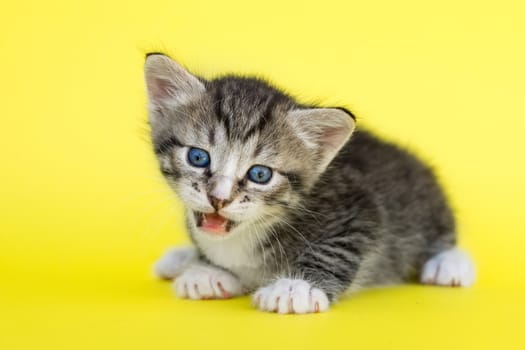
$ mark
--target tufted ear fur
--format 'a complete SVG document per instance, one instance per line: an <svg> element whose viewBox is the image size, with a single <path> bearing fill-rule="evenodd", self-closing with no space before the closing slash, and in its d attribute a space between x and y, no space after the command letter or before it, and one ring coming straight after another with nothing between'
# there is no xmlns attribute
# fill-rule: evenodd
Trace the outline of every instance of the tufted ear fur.
<svg viewBox="0 0 525 350"><path fill-rule="evenodd" d="M155 122L155 119L160 117L159 111L163 108L174 107L178 105L183 104L205 92L205 86L198 78L190 73L178 63L174 61L166 55L154 53L147 55L145 63L144 72L147 90L150 114L150 121Z"/></svg>
<svg viewBox="0 0 525 350"><path fill-rule="evenodd" d="M309 109L296 109L288 113L288 119L297 134L307 147L318 153L320 157L320 173L324 170L348 140L355 127L355 122L352 114L342 109L334 108L313 108Z"/></svg>

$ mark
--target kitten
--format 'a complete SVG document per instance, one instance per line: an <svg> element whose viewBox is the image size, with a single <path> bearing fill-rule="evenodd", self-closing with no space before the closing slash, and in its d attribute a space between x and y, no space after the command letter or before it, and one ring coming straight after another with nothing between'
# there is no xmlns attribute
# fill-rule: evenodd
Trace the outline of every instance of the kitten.
<svg viewBox="0 0 525 350"><path fill-rule="evenodd" d="M175 290L178 297L194 299L227 298L252 292L254 305L261 310L283 313L305 313L325 311L341 295L364 287L398 283L419 277L424 284L467 286L474 282L474 268L468 257L455 248L455 221L447 201L431 170L409 153L362 130L355 131L355 117L344 108L320 108L300 104L282 92L257 79L230 76L209 80L194 76L167 56L157 53L146 56L145 70L152 140L162 173L184 204L188 231L195 248L180 248L168 252L156 265L157 275L168 279L175 278Z"/></svg>

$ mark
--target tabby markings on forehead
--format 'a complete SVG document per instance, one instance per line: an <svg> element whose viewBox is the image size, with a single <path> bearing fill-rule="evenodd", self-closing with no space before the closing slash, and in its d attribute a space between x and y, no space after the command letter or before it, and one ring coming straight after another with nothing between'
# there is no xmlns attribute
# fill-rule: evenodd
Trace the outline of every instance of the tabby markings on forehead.
<svg viewBox="0 0 525 350"><path fill-rule="evenodd" d="M212 126L209 130L208 136L208 140L211 146L215 145L215 130Z"/></svg>

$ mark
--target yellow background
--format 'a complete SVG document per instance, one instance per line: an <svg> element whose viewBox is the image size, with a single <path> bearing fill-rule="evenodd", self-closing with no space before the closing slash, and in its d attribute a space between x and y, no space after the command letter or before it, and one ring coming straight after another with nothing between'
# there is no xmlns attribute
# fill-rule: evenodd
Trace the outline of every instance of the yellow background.
<svg viewBox="0 0 525 350"><path fill-rule="evenodd" d="M0 8L0 349L119 349L266 349L403 348L524 349L525 289L525 225L523 220L525 128L525 14L523 1L320 1L313 3L302 1L91 1L4 1ZM268 78L303 100L346 105L358 115L360 123L418 152L438 168L460 218L461 244L473 254L479 270L479 282L469 290L434 288L411 285L367 291L342 301L325 314L296 317L259 313L250 307L248 298L225 301L190 302L175 299L168 284L153 279L149 267L167 246L184 242L180 208L159 176L147 137L145 98L142 70L144 52L166 51L196 73L209 77L225 72L254 73Z"/></svg>

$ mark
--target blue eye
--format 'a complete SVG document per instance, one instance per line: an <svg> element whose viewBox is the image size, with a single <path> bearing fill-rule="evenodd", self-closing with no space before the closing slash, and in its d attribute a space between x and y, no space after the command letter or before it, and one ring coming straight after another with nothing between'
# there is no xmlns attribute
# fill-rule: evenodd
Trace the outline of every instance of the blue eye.
<svg viewBox="0 0 525 350"><path fill-rule="evenodd" d="M265 166L259 165L253 165L249 170L247 174L247 176L249 180L255 183L261 184L265 184L269 182L272 177L272 170L269 168Z"/></svg>
<svg viewBox="0 0 525 350"><path fill-rule="evenodd" d="M205 151L201 149L192 147L190 147L188 153L188 162L193 166L202 168L207 167L208 167L210 163L210 159L209 154Z"/></svg>

